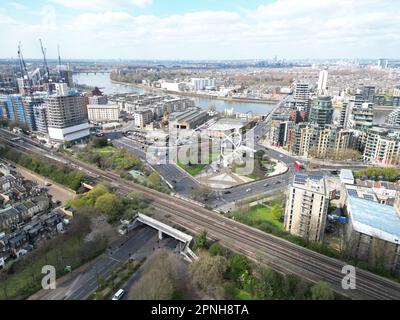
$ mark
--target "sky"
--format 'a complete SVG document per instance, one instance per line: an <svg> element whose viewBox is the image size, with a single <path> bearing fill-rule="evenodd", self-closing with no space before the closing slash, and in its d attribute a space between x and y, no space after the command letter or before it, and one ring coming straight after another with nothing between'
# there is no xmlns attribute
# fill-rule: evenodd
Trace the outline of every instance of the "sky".
<svg viewBox="0 0 400 320"><path fill-rule="evenodd" d="M400 9L400 1L394 0L170 0L0 0L0 58L15 58L19 41L25 58L41 58L39 38L44 42L48 58L57 58L57 45L60 45L62 59L164 59L168 60L227 59L270 59L276 56L281 59L368 58L398 58L400 54L400 20L398 16Z"/></svg>

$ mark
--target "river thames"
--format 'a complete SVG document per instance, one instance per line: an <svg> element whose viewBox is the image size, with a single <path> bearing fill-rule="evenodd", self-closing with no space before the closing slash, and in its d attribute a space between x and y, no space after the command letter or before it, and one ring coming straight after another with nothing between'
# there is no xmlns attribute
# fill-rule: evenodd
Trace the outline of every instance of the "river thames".
<svg viewBox="0 0 400 320"><path fill-rule="evenodd" d="M99 87L105 94L128 93L139 93L150 92L151 90L147 90L143 88L137 88L132 86L113 83L111 81L108 73L96 73L98 74L91 73L87 74L85 73L78 74L74 74L74 82L85 85ZM189 98L195 101L195 105L204 108L208 108L210 105L214 105L219 112L223 112L224 110L233 108L236 112L245 113L250 112L257 114L265 115L271 112L275 105L273 104L256 103L246 102L233 102L208 98L191 97Z"/></svg>

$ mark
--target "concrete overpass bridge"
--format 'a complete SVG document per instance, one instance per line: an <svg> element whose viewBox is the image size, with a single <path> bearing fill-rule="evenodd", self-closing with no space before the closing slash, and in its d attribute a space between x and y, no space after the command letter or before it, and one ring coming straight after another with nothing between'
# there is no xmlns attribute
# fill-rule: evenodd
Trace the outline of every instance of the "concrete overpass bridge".
<svg viewBox="0 0 400 320"><path fill-rule="evenodd" d="M179 241L179 246L180 254L182 254L187 261L192 262L198 258L193 251L189 247L193 237L164 223L157 220L146 215L139 213L136 218L127 228L127 232L133 229L140 223L145 224L157 230L158 230L158 234L159 240L163 239L164 234L169 236Z"/></svg>

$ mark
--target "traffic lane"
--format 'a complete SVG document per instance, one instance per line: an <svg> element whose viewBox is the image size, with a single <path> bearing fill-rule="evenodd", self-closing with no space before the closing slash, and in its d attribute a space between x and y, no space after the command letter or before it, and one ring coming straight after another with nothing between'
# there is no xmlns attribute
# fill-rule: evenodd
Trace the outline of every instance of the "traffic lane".
<svg viewBox="0 0 400 320"><path fill-rule="evenodd" d="M128 235L127 240L117 246L113 249L107 251L108 257L101 260L89 271L89 275L79 288L72 294L68 298L68 300L82 300L87 298L91 293L95 291L98 285L97 280L99 277L106 278L111 275L114 270L120 263L128 260L132 255L136 253L144 246L150 242L154 242L154 238L157 237L157 232L155 229L145 226L141 226L140 229L133 231L134 235L130 237Z"/></svg>
<svg viewBox="0 0 400 320"><path fill-rule="evenodd" d="M213 203L215 207L215 204L220 205L224 203L228 203L236 201L239 201L252 196L258 195L262 193L271 192L285 188L289 185L290 181L291 173L286 174L281 176L272 177L268 179L255 182L241 186L236 187L222 191L222 200L215 200Z"/></svg>
<svg viewBox="0 0 400 320"><path fill-rule="evenodd" d="M51 291L41 299L48 300L62 300L66 299L71 300L79 300L87 298L97 287L97 281L98 277L108 277L118 264L122 261L126 261L131 253L137 251L147 242L153 237L157 235L157 231L149 227L141 227L138 229L134 230L128 238L115 241L111 246L111 250L107 250L107 256L101 257L90 267L73 279L57 287L57 289Z"/></svg>

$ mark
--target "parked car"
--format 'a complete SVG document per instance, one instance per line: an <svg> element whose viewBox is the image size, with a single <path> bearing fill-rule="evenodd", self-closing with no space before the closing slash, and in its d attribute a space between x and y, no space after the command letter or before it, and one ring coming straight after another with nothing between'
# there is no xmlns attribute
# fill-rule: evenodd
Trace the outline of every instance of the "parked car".
<svg viewBox="0 0 400 320"><path fill-rule="evenodd" d="M251 191L253 189L249 188L247 189L246 190L247 193Z"/></svg>

